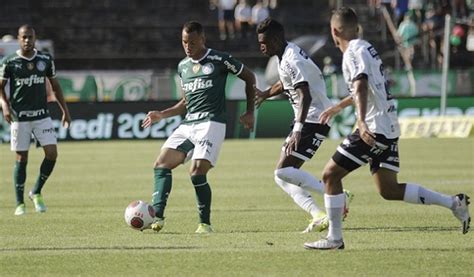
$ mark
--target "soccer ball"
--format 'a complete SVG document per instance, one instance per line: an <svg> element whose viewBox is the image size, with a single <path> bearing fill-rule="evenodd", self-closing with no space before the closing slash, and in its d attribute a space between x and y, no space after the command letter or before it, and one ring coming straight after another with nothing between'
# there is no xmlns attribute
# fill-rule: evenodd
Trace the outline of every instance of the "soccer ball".
<svg viewBox="0 0 474 277"><path fill-rule="evenodd" d="M141 231L150 227L154 220L155 215L155 211L153 207L147 203L141 200L137 200L130 203L126 208L124 216L126 224L132 228L136 230L140 230Z"/></svg>

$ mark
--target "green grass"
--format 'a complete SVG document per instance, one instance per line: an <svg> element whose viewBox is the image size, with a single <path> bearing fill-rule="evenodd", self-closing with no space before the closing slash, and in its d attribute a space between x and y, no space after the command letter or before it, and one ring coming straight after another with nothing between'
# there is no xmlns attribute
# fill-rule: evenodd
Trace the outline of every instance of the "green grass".
<svg viewBox="0 0 474 277"><path fill-rule="evenodd" d="M273 171L282 139L253 141L229 140L225 142L216 168L211 171L208 178L213 190L212 220L216 233L209 235L197 235L193 233L197 226L197 216L194 192L188 176L189 163L173 171L173 189L166 212L166 225L162 232L156 234L150 231L138 232L126 227L123 218L123 212L128 203L137 199L150 200L152 187L152 165L163 141L142 141L59 143L59 161L43 192L49 211L44 214L35 214L31 203L27 202L27 215L20 217L14 217L14 194L11 180L14 156L6 144L0 145L0 276L51 275L103 275L126 276L136 275L191 276L319 276L326 275L369 276L473 275L474 232L462 236L459 223L448 210L435 206L426 207L382 200L378 195L366 166L345 178L345 186L355 194L349 217L344 226L346 250L324 252L304 250L303 242L317 240L322 234L299 234L306 226L307 215L294 204L273 182ZM401 166L400 181L410 181L447 194L465 192L474 197L474 139L425 139L401 141ZM314 158L303 168L320 177L322 169L339 142L327 140ZM31 149L26 192L35 180L43 152ZM322 206L322 196L316 194L317 203Z"/></svg>

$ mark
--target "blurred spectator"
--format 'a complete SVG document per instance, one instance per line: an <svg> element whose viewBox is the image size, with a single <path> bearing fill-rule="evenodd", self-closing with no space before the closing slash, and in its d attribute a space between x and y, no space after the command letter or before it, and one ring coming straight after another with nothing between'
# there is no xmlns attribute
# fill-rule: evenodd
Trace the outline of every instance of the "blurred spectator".
<svg viewBox="0 0 474 277"><path fill-rule="evenodd" d="M395 22L396 26L399 26L401 22L402 22L405 14L408 10L408 0L393 0L392 3L395 13Z"/></svg>
<svg viewBox="0 0 474 277"><path fill-rule="evenodd" d="M253 6L252 11L252 23L255 27L256 26L264 20L270 16L268 5L267 1L257 0L255 5Z"/></svg>
<svg viewBox="0 0 474 277"><path fill-rule="evenodd" d="M323 68L323 75L327 77L328 76L332 75L332 74L336 73L337 68L335 64L334 65L332 58L329 56L325 56L323 60L324 65Z"/></svg>
<svg viewBox="0 0 474 277"><path fill-rule="evenodd" d="M445 15L450 13L451 9L450 5L449 0L428 0L426 11L425 15L426 19L422 26L423 32L426 32L428 34L428 38L427 43L429 47L430 51L429 57L430 57L432 67L440 67L442 63L442 57L441 46L443 39L443 32L445 20Z"/></svg>
<svg viewBox="0 0 474 277"><path fill-rule="evenodd" d="M467 18L469 15L469 11L466 0L451 0L452 9L452 13L453 17L461 19L462 18Z"/></svg>
<svg viewBox="0 0 474 277"><path fill-rule="evenodd" d="M420 27L421 23L425 20L425 15L424 17L425 10L424 12L425 1L423 0L409 0L408 3L408 10L412 12L413 13L412 18L415 23Z"/></svg>
<svg viewBox="0 0 474 277"><path fill-rule="evenodd" d="M217 7L218 13L218 24L220 36L220 40L226 40L228 36L231 40L235 37L234 24L235 24L234 11L234 7L236 3L236 0L210 0L211 9Z"/></svg>
<svg viewBox="0 0 474 277"><path fill-rule="evenodd" d="M278 4L278 1L276 0L268 0L268 7L273 10L277 8Z"/></svg>
<svg viewBox="0 0 474 277"><path fill-rule="evenodd" d="M248 2L248 0L239 0L239 4L235 7L235 12L236 26L238 33L241 38L247 38L248 35L250 31L250 26L252 18L252 8Z"/></svg>
<svg viewBox="0 0 474 277"><path fill-rule="evenodd" d="M405 14L404 19L400 24L397 33L401 36L402 40L402 44L405 52L408 56L411 62L414 56L415 50L414 46L418 41L418 37L419 31L418 27L414 21L414 11L410 11Z"/></svg>

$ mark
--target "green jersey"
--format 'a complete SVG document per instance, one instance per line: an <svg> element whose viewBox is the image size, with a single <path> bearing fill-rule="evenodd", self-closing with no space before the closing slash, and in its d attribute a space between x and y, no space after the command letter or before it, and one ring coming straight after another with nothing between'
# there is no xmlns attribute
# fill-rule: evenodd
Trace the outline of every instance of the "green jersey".
<svg viewBox="0 0 474 277"><path fill-rule="evenodd" d="M0 68L0 78L4 80L9 80L10 88L10 103L12 110L14 121L31 121L49 117L49 112L47 105L46 78L51 77L55 77L55 68L53 58L48 54L35 50L35 54L30 58L23 57L19 51L6 57L1 61Z"/></svg>
<svg viewBox="0 0 474 277"><path fill-rule="evenodd" d="M212 49L208 49L206 54L199 60L194 60L189 57L182 60L178 66L178 74L181 79L181 83L186 103L187 113L183 123L187 123L211 120L226 123L225 93L225 89L228 72L236 75L240 74L244 67L242 63L226 53L217 51Z"/></svg>

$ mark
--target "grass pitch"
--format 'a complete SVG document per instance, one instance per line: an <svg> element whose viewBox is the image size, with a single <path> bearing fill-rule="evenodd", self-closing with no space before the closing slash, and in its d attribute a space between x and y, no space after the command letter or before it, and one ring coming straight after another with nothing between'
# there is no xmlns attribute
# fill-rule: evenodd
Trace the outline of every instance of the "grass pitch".
<svg viewBox="0 0 474 277"><path fill-rule="evenodd" d="M123 212L128 203L136 199L150 200L152 189L152 164L164 141L138 141L63 143L59 145L60 157L55 169L43 191L48 213L36 215L31 202L27 202L27 215L19 217L14 216L14 198L12 175L14 155L6 144L0 145L0 276L48 275L121 276L139 275L158 276L368 276L473 275L474 230L463 236L460 231L460 224L447 209L435 206L427 207L383 200L376 192L367 167L358 170L345 179L345 186L355 194L350 213L344 225L346 250L322 252L303 250L303 242L319 239L320 233L299 234L306 226L308 217L273 181L273 171L283 139L261 140L239 140L225 141L217 167L207 176L213 191L212 223L217 233L209 235L194 235L198 220L194 192L188 176L189 163L173 171L173 188L168 204L165 229L157 234L150 231L138 232L126 227L123 218ZM433 139L401 140L400 145L401 167L400 180L419 183L427 187L447 194L468 193L474 201L474 139ZM323 166L335 150L338 141L325 141L313 160L305 165L304 169L320 177ZM31 150L28 166L26 193L35 181L42 157L42 150ZM318 205L323 206L322 195L314 195Z"/></svg>

